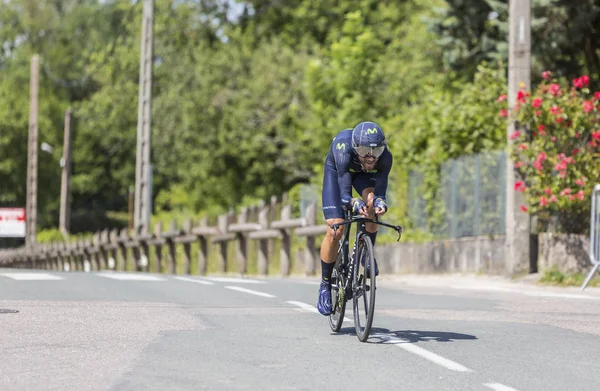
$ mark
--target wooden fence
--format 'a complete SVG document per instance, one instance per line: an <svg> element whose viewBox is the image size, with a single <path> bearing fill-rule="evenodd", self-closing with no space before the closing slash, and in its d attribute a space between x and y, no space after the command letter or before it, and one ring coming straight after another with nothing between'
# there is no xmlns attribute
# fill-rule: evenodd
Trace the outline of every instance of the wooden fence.
<svg viewBox="0 0 600 391"><path fill-rule="evenodd" d="M29 268L56 270L85 270L84 265L88 263L90 270L127 270L129 254L133 255L134 267L136 271L148 271L151 251L154 250L154 270L159 272L164 269L167 273L175 274L177 262L177 246L183 246L183 274L190 274L192 262L191 247L194 242L198 242L197 269L199 274L206 274L208 261L209 241L217 246L219 272L226 272L230 261L227 250L230 242L235 242L237 270L240 274L246 274L248 270L248 244L250 240L257 241L257 250L258 274L267 275L271 259L269 241L281 240L280 261L280 273L285 276L290 274L292 259L292 234L306 239L303 257L305 274L311 275L315 273L319 258L316 237L326 233L327 228L326 224L317 224L315 202L308 205L302 218L292 218L292 205L288 203L278 203L274 196L269 203L262 203L253 207L242 207L237 215L231 212L218 216L217 226L209 226L206 219L201 220L195 224L190 218L179 228L174 220L165 231L160 223L154 225L154 233L147 235L136 235L126 229L96 232L91 240L80 240L73 242L60 242L36 245L0 251L0 267ZM167 248L167 264L163 265L163 247Z"/></svg>

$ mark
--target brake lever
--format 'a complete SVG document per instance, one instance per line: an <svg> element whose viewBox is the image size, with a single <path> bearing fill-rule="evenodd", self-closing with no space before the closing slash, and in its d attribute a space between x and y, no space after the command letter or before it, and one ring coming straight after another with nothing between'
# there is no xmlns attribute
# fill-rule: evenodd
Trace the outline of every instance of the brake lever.
<svg viewBox="0 0 600 391"><path fill-rule="evenodd" d="M339 227L338 224L334 224L330 227L332 228L334 233L334 238L336 235L336 233Z"/></svg>
<svg viewBox="0 0 600 391"><path fill-rule="evenodd" d="M398 237L397 241L400 241L403 231L403 228L400 226L396 226L395 229L398 233Z"/></svg>

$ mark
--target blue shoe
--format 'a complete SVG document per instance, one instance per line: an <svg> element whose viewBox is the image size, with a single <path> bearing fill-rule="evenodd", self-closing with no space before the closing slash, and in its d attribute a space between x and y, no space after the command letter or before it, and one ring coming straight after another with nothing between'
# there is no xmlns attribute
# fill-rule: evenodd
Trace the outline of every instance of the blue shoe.
<svg viewBox="0 0 600 391"><path fill-rule="evenodd" d="M374 259L375 269L375 276L377 276L379 275L379 271L376 259ZM367 265L366 270L366 278L370 278L370 265ZM366 255L364 255L361 260L361 265L364 267Z"/></svg>
<svg viewBox="0 0 600 391"><path fill-rule="evenodd" d="M329 283L321 282L319 290L319 297L318 301L317 306L318 311L323 315L327 316L331 315L332 308L331 299L331 289Z"/></svg>

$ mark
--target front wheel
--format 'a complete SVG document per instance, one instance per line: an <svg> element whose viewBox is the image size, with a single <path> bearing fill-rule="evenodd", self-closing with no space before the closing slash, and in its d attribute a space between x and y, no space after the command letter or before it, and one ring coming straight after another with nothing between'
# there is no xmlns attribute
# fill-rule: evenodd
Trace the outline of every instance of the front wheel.
<svg viewBox="0 0 600 391"><path fill-rule="evenodd" d="M329 317L329 323L332 331L338 332L341 328L344 318L346 303L344 292L345 292L344 287L347 279L335 268L332 275L332 286L331 290L332 296L332 313Z"/></svg>
<svg viewBox="0 0 600 391"><path fill-rule="evenodd" d="M359 240L358 249L355 254L352 280L354 319L356 333L359 340L363 343L368 339L372 325L374 315L376 287L375 261L372 242L369 236L362 234Z"/></svg>

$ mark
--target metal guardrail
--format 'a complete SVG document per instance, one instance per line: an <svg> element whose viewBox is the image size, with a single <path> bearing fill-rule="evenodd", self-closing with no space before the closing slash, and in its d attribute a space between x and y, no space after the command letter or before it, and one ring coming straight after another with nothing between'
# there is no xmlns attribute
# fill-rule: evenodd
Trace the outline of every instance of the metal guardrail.
<svg viewBox="0 0 600 391"><path fill-rule="evenodd" d="M581 288L582 292L583 291L596 271L597 271L600 266L600 184L596 184L591 198L592 202L590 224L590 259L593 266Z"/></svg>

